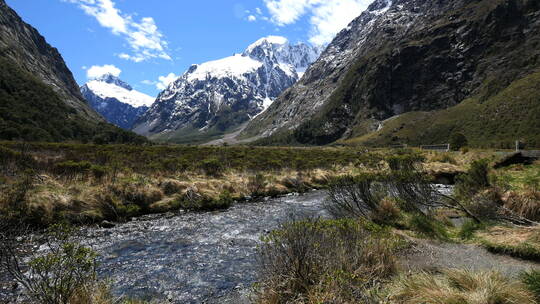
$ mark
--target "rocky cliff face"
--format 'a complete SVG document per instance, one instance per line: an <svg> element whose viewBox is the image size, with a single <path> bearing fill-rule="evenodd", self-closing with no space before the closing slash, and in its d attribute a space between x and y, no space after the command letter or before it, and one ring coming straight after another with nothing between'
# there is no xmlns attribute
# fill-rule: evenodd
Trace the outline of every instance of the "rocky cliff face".
<svg viewBox="0 0 540 304"><path fill-rule="evenodd" d="M109 122L124 129L129 130L133 127L134 122L147 111L154 101L154 98L143 93L136 91L128 84L113 75L108 74L90 81L80 88L83 96L88 102L90 106L104 117Z"/></svg>
<svg viewBox="0 0 540 304"><path fill-rule="evenodd" d="M8 7L4 0L0 0L0 56L8 59L14 62L23 70L28 72L38 78L60 95L64 102L89 119L103 121L101 117L86 104L79 91L79 87L75 81L71 72L67 67L62 57L56 48L50 46L37 30L22 20L15 11Z"/></svg>
<svg viewBox="0 0 540 304"><path fill-rule="evenodd" d="M249 46L243 53L222 59L193 66L159 95L155 103L136 124L134 129L137 133L169 141L188 141L193 138L222 134L236 128L265 110L279 94L296 82L300 76L319 55L318 49L304 44L292 45L283 37L266 37Z"/></svg>
<svg viewBox="0 0 540 304"><path fill-rule="evenodd" d="M477 96L481 100L486 100L516 80L531 73L540 66L540 50L538 46L540 38L539 3L534 0L457 0L453 1L425 0L377 0L360 16L338 35L298 83L282 94L270 108L251 122L243 133L244 137L265 137L272 136L275 141L323 144L346 138L365 135L376 131L383 126L384 120L412 111L431 111L452 107L471 97Z"/></svg>

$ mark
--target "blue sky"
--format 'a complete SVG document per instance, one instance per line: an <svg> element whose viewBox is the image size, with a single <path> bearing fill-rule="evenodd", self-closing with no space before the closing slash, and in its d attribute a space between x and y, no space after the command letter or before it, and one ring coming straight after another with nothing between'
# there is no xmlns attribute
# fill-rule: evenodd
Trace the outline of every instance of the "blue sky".
<svg viewBox="0 0 540 304"><path fill-rule="evenodd" d="M370 0L161 0L5 0L24 20L38 29L51 45L58 48L79 84L83 84L90 78L105 72L113 72L138 90L155 97L161 88L183 72L192 64L218 59L243 51L248 45L262 37L270 35L284 36L294 43L299 41L323 44L330 42L333 36L366 8Z"/></svg>

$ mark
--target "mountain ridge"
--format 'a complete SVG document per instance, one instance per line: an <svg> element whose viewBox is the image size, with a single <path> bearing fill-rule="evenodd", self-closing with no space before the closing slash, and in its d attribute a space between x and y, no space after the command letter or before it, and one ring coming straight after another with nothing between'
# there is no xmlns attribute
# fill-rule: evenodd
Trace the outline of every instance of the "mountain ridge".
<svg viewBox="0 0 540 304"><path fill-rule="evenodd" d="M340 140L362 136L376 131L386 119L413 111L437 111L456 106L468 98L479 96L481 100L486 100L515 81L532 73L540 66L538 46L540 24L538 20L539 5L537 1L523 0L434 1L400 0L391 1L377 0L366 11L339 34L307 72L304 78L281 95L267 111L252 121L240 137L246 139L267 138L258 143L291 144L326 144ZM516 130L516 137L525 135ZM401 137L394 141L408 141Z"/></svg>
<svg viewBox="0 0 540 304"><path fill-rule="evenodd" d="M319 49L302 44L291 45L284 37L271 36L260 39L249 46L243 53L220 59L192 66L166 89L159 94L154 105L135 123L134 132L162 141L185 142L212 139L234 130L266 109L280 93L297 81L299 77L297 70L301 73L318 55Z"/></svg>

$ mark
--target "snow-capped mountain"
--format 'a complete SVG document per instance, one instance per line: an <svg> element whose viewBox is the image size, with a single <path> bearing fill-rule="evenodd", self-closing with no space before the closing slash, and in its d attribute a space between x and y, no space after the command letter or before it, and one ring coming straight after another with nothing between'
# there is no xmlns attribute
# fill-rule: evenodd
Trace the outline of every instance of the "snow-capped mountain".
<svg viewBox="0 0 540 304"><path fill-rule="evenodd" d="M90 81L80 88L83 96L88 102L92 108L105 117L107 121L120 127L126 129L131 129L134 123L141 115L145 113L155 100L155 98L135 90L128 84L113 75L108 74Z"/></svg>
<svg viewBox="0 0 540 304"><path fill-rule="evenodd" d="M295 83L305 71L309 65L317 59L320 52L318 48L301 43L294 45L290 44L286 38L273 36L260 39L251 45L242 53L218 60L192 66L166 89L160 93L155 103L135 124L134 131L144 135L172 141L186 141L186 135L195 140L202 136L207 137L233 130L262 112L285 90Z"/></svg>

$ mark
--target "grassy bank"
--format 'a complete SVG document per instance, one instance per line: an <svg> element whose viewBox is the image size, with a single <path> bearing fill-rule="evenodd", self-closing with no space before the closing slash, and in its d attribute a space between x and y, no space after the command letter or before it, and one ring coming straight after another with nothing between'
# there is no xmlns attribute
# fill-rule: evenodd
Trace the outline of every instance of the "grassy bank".
<svg viewBox="0 0 540 304"><path fill-rule="evenodd" d="M39 226L44 226L64 220L77 224L97 223L103 221L123 221L139 215L172 211L180 209L203 211L228 208L234 201L241 201L325 187L330 178L358 170L376 170L385 153L367 153L361 150L340 148L277 148L231 147L151 146L55 144L28 144L4 142L0 151L0 214L5 218L24 221Z"/></svg>

